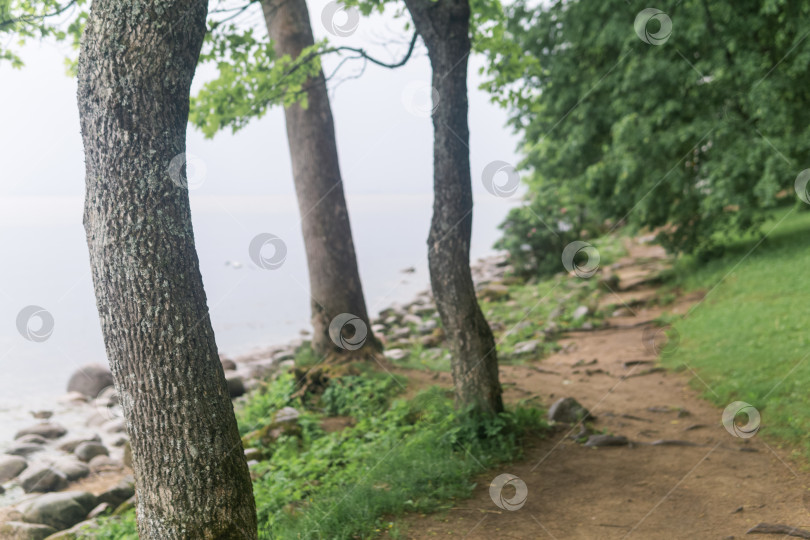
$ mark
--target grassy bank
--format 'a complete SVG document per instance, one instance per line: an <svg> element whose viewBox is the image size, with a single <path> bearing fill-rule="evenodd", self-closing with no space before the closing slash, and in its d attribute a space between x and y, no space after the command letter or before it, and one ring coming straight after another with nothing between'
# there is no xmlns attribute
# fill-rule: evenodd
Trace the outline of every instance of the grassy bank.
<svg viewBox="0 0 810 540"><path fill-rule="evenodd" d="M499 462L518 458L524 436L541 436L546 428L540 409L517 407L493 419L479 420L454 410L450 394L437 388L427 388L404 400L408 380L370 370L333 379L320 396L293 397L297 387L292 373L284 375L253 396L238 411L239 424L248 446L258 453L259 462L252 467L261 538L370 538L387 529L395 539L398 534L386 517L409 511L437 511L455 499L469 496L473 488L472 477ZM137 539L133 513L120 518L107 519L89 537L101 539ZM294 421L279 421L276 413L286 407L294 407L299 414Z"/></svg>
<svg viewBox="0 0 810 540"><path fill-rule="evenodd" d="M663 361L671 367L691 367L704 382L695 379L694 384L703 391L706 397L722 408L736 400L748 402L760 411L763 424L758 435L778 444L780 440L796 446L805 458L810 458L810 395L806 392L810 382L810 337L806 326L810 313L810 289L807 285L807 270L810 266L810 212L796 210L778 212L765 226L766 239L740 239L725 246L724 257L705 264L691 257L679 261L675 268L676 285L688 290L701 290L707 293L703 301L693 306L688 315L674 324L680 338L679 347Z"/></svg>

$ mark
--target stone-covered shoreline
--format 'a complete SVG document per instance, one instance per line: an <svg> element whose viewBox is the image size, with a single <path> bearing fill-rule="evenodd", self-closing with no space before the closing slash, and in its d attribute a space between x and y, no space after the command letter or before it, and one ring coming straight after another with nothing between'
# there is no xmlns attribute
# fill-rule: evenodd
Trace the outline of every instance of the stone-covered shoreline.
<svg viewBox="0 0 810 540"><path fill-rule="evenodd" d="M97 517L125 512L135 506L135 490L125 422L118 405L109 369L101 364L85 365L70 378L66 393L52 410L34 411L31 425L17 432L13 441L0 457L0 537L10 540L71 540L78 528L91 527ZM385 345L385 355L394 362L407 356L407 348L417 342L430 354L446 354L440 347L444 338L430 291L422 291L406 304L392 304L371 321L374 333ZM303 338L285 344L267 347L236 356L220 355L231 397L239 399L279 372L293 367L296 351L306 342ZM478 292L490 288L497 294L499 282L509 270L505 256L491 256L473 264L473 276Z"/></svg>

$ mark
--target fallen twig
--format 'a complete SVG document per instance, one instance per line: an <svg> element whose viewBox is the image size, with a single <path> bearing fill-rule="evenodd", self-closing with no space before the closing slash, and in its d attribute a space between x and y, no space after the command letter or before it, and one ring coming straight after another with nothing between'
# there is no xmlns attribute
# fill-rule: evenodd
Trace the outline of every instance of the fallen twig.
<svg viewBox="0 0 810 540"><path fill-rule="evenodd" d="M775 534L791 536L806 539L810 539L810 531L805 530L782 524L777 524L761 523L747 531L747 534Z"/></svg>

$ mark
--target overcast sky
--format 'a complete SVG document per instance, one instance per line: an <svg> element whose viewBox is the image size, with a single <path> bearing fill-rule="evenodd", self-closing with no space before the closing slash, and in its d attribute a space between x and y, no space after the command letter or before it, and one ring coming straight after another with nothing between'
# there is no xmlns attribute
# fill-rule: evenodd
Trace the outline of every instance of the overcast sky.
<svg viewBox="0 0 810 540"><path fill-rule="evenodd" d="M48 42L30 44L21 51L27 67L14 71L7 65L0 65L0 102L3 108L3 127L0 131L2 162L0 192L4 222L32 219L31 209L41 208L36 219L49 219L58 208L75 217L75 204L83 196L83 156L75 97L76 83L65 75L64 58L71 51L65 46ZM332 86L332 101L342 168L347 194L431 193L432 180L432 129L429 117L412 113L413 105L408 101L415 88L424 87L430 80L430 66L421 41L413 58L404 69L390 70L369 65L362 77ZM282 110L276 108L235 135L225 131L209 141L193 128L189 130L188 151L202 158L207 169L203 185L192 193L192 199L208 196L293 194L293 189ZM504 126L507 113L489 102L486 94L476 89L481 79L476 73L481 60L471 59L470 95L471 151L474 188L478 197L491 196L483 190L480 178L483 167L493 160L516 162L516 139ZM328 34L321 21L325 0L310 1L311 17L316 38L329 37L334 44L365 47L384 60L398 58L405 49L409 38L402 19L394 19L390 14L361 19L356 32L345 39ZM59 201L22 202L17 197L60 197ZM210 69L197 72L195 88L211 75ZM324 59L327 73L337 64L337 56ZM360 64L349 64L341 73L349 76ZM72 205L62 197L74 198Z"/></svg>
<svg viewBox="0 0 810 540"><path fill-rule="evenodd" d="M34 42L21 51L27 67L19 71L0 63L0 246L4 258L0 270L0 368L8 375L0 380L0 408L45 395L58 395L69 375L85 362L104 362L104 349L96 310L82 221L84 170L74 81L65 75L65 56L72 52L64 45ZM221 132L212 142L190 128L187 152L197 156L205 175L192 181L200 186L191 192L195 236L209 307L220 350L232 352L283 341L307 326L309 306L306 265L282 111L276 108L235 135ZM340 158L361 274L371 314L397 301L403 301L428 285L426 240L430 221L432 184L432 124L423 107L432 73L421 42L408 66L394 71L369 65L362 77L331 86ZM516 162L516 138L504 127L507 115L478 90L480 59L473 58L470 73L471 160L475 203L472 249L473 258L488 253L498 234L497 225L519 198L500 199L485 191L480 177L484 167L492 161ZM382 60L400 60L410 39L402 20L380 15L360 21L356 32L348 38L331 37L333 44L365 47ZM269 231L285 239L289 258L278 272L261 272L247 265L247 246L257 233ZM57 321L53 336L42 344L23 340L14 323L22 307L30 305L43 306ZM316 38L327 37L321 15L326 1L316 0L309 5ZM201 70L194 81L197 88L213 73ZM331 72L339 58L325 59L326 73ZM361 65L353 64L337 78L347 78ZM243 261L241 271L224 261ZM405 276L400 270L414 266L416 273Z"/></svg>

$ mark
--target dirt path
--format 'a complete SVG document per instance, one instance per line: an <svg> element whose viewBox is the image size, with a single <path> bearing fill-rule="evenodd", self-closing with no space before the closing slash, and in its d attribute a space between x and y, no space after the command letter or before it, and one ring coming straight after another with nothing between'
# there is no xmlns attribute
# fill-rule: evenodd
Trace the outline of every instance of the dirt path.
<svg viewBox="0 0 810 540"><path fill-rule="evenodd" d="M501 367L506 399L511 402L538 395L547 407L561 397L572 396L598 417L593 427L600 432L625 436L633 442L631 446L588 448L568 438L580 428L559 425L553 435L526 448L524 460L507 464L480 477L472 499L458 502L449 512L431 515L411 515L401 520L407 538L460 537L474 539L611 539L618 538L659 539L717 539L742 538L750 528L762 522L787 524L810 530L810 476L788 459L788 452L778 449L758 435L748 440L731 436L721 424L721 410L704 400L688 384L691 374L655 370L656 353L648 346L650 326L639 323L653 320L664 311L684 313L700 296L685 296L666 308L639 306L656 295L655 289L645 285L645 279L662 267L663 253L655 247L634 245L617 272L623 292L605 294L604 304L625 304L619 316L610 318L611 329L573 333L561 341L564 351L529 365ZM514 511L499 509L489 495L490 482L501 473L513 474L525 483L528 493L523 507ZM788 538L783 535L747 535L748 538ZM434 383L449 385L449 375L443 374ZM516 492L507 486L502 493L507 500ZM676 445L651 445L660 441L681 441Z"/></svg>

